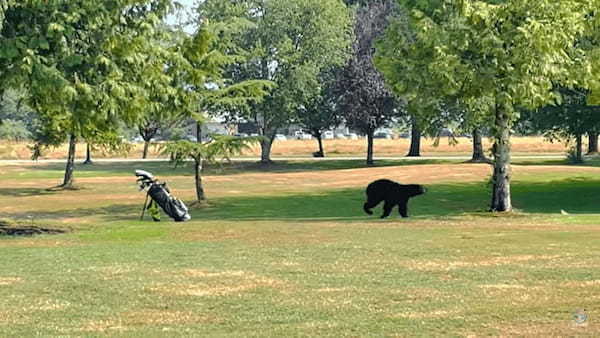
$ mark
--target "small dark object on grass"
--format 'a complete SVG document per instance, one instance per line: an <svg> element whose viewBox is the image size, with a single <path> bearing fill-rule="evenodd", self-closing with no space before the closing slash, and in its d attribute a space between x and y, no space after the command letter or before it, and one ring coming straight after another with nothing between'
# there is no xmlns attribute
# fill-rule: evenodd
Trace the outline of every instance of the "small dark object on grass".
<svg viewBox="0 0 600 338"><path fill-rule="evenodd" d="M7 222L0 221L0 236L30 236L44 234L61 234L66 232L65 230L53 229L40 227L32 225L25 225L17 223L11 224Z"/></svg>
<svg viewBox="0 0 600 338"><path fill-rule="evenodd" d="M370 209L378 205L381 201L385 201L384 206L384 212L380 218L384 218L389 216L393 208L397 205L399 208L399 212L402 217L408 217L407 205L409 198L423 194L426 192L425 187L415 184L405 185L386 179L380 179L369 184L366 189L367 201L363 206L364 211L371 216L373 213Z"/></svg>
<svg viewBox="0 0 600 338"><path fill-rule="evenodd" d="M180 199L176 198L170 194L170 191L166 185L166 182L160 183L156 180L152 174L143 170L136 170L134 174L138 177L137 181L140 186L140 190L148 189L146 196L146 198L140 219L143 219L145 210L149 210L150 214L154 221L160 221L160 213L155 205L157 204L161 207L163 211L177 222L186 221L192 218L188 213L188 209ZM151 201L147 204L149 196Z"/></svg>
<svg viewBox="0 0 600 338"><path fill-rule="evenodd" d="M317 158L321 158L325 157L323 152L319 151L314 152L312 153L313 157Z"/></svg>

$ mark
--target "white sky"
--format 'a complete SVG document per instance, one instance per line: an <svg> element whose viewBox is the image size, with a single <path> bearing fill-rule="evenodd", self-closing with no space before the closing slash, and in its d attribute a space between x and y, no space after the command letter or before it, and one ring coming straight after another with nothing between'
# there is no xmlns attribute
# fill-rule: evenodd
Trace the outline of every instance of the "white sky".
<svg viewBox="0 0 600 338"><path fill-rule="evenodd" d="M184 6L181 13L179 13L176 15L172 15L168 16L166 20L168 24L174 24L183 23L191 18L188 15L191 11L195 4L198 0L174 0ZM188 33L193 33L193 27L189 27L185 29Z"/></svg>

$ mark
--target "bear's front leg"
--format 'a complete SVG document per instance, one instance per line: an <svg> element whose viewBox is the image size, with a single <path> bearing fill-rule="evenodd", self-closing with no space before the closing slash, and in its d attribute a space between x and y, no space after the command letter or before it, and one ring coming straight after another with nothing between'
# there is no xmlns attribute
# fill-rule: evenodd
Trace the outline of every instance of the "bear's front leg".
<svg viewBox="0 0 600 338"><path fill-rule="evenodd" d="M386 201L383 208L384 212L380 218L383 218L381 219L388 217L391 213L392 210L394 206L395 205L391 203L387 201Z"/></svg>
<svg viewBox="0 0 600 338"><path fill-rule="evenodd" d="M409 201L402 201L398 204L399 210L399 212L402 217L405 218L410 217L408 216L407 207L407 202Z"/></svg>

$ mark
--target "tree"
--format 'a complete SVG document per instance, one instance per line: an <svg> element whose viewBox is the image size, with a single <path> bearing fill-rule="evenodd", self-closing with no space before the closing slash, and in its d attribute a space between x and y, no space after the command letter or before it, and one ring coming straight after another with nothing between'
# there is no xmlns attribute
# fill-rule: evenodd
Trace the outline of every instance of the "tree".
<svg viewBox="0 0 600 338"><path fill-rule="evenodd" d="M0 139L5 140L9 140L17 142L31 139L31 133L27 129L25 124L21 121L7 119L0 122Z"/></svg>
<svg viewBox="0 0 600 338"><path fill-rule="evenodd" d="M301 105L298 112L298 121L311 135L315 137L318 143L318 151L314 153L314 157L325 157L325 154L322 141L324 132L339 125L342 119L337 107L337 97L334 92L335 70L322 72L320 83L319 93Z"/></svg>
<svg viewBox="0 0 600 338"><path fill-rule="evenodd" d="M198 5L201 18L219 26L228 27L220 32L223 43L229 49L238 51L246 57L228 67L228 77L235 82L251 79L258 79L272 81L276 84L276 90L272 91L262 102L253 104L248 107L232 109L222 109L221 112L230 120L242 119L254 122L258 127L260 135L265 136L261 141L261 163L271 163L270 154L271 148L277 129L287 126L295 117L300 104L317 95L318 77L322 70L341 64L346 60L351 33L351 13L340 0L246 0L238 1L208 0Z"/></svg>
<svg viewBox="0 0 600 338"><path fill-rule="evenodd" d="M242 153L245 149L249 149L251 144L260 142L259 138L250 137L246 138L239 138L230 136L214 135L212 140L207 142L193 142L185 140L167 143L163 148L165 153L171 154L175 165L180 165L190 158L194 160L195 182L197 202L201 203L207 199L202 180L202 171L205 163L216 163L222 160L229 160L232 156Z"/></svg>
<svg viewBox="0 0 600 338"><path fill-rule="evenodd" d="M339 106L348 126L363 133L367 136L367 157L366 161L368 165L373 164L373 137L375 130L390 123L394 117L402 115L402 111L397 100L385 83L382 75L375 67L373 63L374 42L383 32L387 25L388 15L392 12L394 7L391 1L384 0L380 1L374 1L357 10L355 26L355 39L353 43L353 53L350 59L339 73L336 85L336 92L339 97Z"/></svg>
<svg viewBox="0 0 600 338"><path fill-rule="evenodd" d="M0 125L3 120L8 120L19 121L31 135L35 131L39 124L36 113L27 105L27 94L22 90L6 89L2 95L0 95Z"/></svg>
<svg viewBox="0 0 600 338"><path fill-rule="evenodd" d="M171 0L116 0L108 2L70 1L67 6L63 1L55 0L44 1L27 0L11 3L4 12L5 17L0 35L0 88L24 86L28 94L28 104L40 115L41 127L33 156L39 156L43 147L57 145L69 138L69 151L62 187L70 187L73 182L75 148L77 139L91 136L112 135L120 119L132 121L139 115L140 101L145 95L143 89L129 82L124 75L128 69L141 69L140 64L144 62L144 53L156 46L149 46L149 37L154 35L156 26L171 7ZM117 139L108 137L101 140L110 145Z"/></svg>
<svg viewBox="0 0 600 338"><path fill-rule="evenodd" d="M542 132L549 140L558 140L575 141L575 145L571 160L576 163L583 163L583 135L593 133L597 134L600 129L600 106L588 105L587 98L589 93L587 90L579 89L559 88L563 102L559 105L549 105L541 108L535 111L524 112L522 119L529 121L533 130Z"/></svg>
<svg viewBox="0 0 600 338"><path fill-rule="evenodd" d="M494 158L493 189L490 209L494 211L510 211L512 207L510 191L510 129L518 116L518 107L533 109L558 100L560 96L554 89L554 84L573 85L577 82L589 83L591 72L586 75L581 70L578 74L575 69L590 69L591 65L583 48L575 44L589 32L588 22L593 15L594 7L591 2L542 0L536 1L513 0L505 1L472 1L454 0L446 2L430 11L424 11L418 7L419 1L401 1L409 17L408 22L397 22L390 30L381 46L379 62L380 67L397 92L413 99L420 96L427 102L427 97L456 97L469 109L474 109L480 102L489 102L489 106L478 108L493 119L491 131L495 141L493 148Z"/></svg>

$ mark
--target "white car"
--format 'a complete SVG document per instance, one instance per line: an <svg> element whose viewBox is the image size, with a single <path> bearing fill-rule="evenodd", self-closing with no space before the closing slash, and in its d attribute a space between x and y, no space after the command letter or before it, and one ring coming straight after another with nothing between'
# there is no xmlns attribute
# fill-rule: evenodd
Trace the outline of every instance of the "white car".
<svg viewBox="0 0 600 338"><path fill-rule="evenodd" d="M346 135L348 139L355 140L359 139L358 138L358 135L355 133L350 133Z"/></svg>
<svg viewBox="0 0 600 338"><path fill-rule="evenodd" d="M334 135L333 131L327 131L323 132L323 139L329 140L330 139L334 139Z"/></svg>
<svg viewBox="0 0 600 338"><path fill-rule="evenodd" d="M281 140L279 141L286 140L287 140L287 137L285 135L281 134L276 134L274 139L277 140Z"/></svg>
<svg viewBox="0 0 600 338"><path fill-rule="evenodd" d="M308 140L312 139L312 135L307 133L305 133L301 131L296 131L294 135L295 135L296 139L304 140Z"/></svg>

